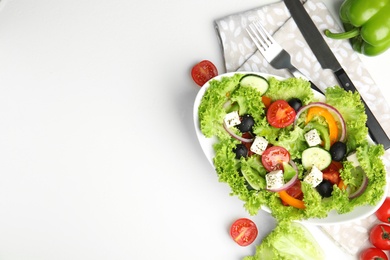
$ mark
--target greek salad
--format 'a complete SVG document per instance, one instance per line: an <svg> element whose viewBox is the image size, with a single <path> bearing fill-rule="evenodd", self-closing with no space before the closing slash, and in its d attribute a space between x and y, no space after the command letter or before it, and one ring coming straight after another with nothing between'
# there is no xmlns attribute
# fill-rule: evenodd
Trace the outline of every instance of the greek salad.
<svg viewBox="0 0 390 260"><path fill-rule="evenodd" d="M340 214L346 213L361 205L376 205L383 197L386 184L386 172L381 158L384 153L384 146L374 144L367 138L368 133L365 110L358 93L348 92L337 86L327 88L324 96L311 90L309 82L296 78L280 79L275 77L252 73L235 73L210 80L198 107L199 128L206 138L215 138L213 145L213 163L220 181L229 184L232 194L242 200L246 209L251 215L255 215L262 207L267 207L277 220L299 220L311 218L324 218L333 210Z"/></svg>

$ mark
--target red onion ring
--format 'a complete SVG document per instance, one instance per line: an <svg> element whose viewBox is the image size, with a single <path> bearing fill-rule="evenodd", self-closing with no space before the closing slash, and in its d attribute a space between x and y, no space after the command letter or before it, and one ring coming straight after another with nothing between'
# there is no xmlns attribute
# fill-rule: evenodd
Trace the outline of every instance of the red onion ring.
<svg viewBox="0 0 390 260"><path fill-rule="evenodd" d="M274 189L267 189L268 191L277 192L284 190L286 190L294 185L295 183L298 179L298 169L295 163L291 160L290 159L289 163L294 169L296 173L289 181L282 186L278 188Z"/></svg>
<svg viewBox="0 0 390 260"><path fill-rule="evenodd" d="M294 122L294 127L297 123L298 119L303 112L312 107L321 107L326 109L333 113L337 116L338 120L341 124L341 134L339 140L339 141L344 142L346 139L346 124L340 112L334 107L330 105L323 102L313 102L309 104L300 108L297 112Z"/></svg>
<svg viewBox="0 0 390 260"><path fill-rule="evenodd" d="M236 134L230 129L226 126L225 122L223 122L223 126L224 128L229 134L230 135L234 138L240 141L245 143L249 143L253 142L254 138L245 138Z"/></svg>
<svg viewBox="0 0 390 260"><path fill-rule="evenodd" d="M368 179L365 173L363 173L363 178L361 186L354 192L351 194L349 194L349 199L352 199L357 197L361 195L365 190L368 184Z"/></svg>

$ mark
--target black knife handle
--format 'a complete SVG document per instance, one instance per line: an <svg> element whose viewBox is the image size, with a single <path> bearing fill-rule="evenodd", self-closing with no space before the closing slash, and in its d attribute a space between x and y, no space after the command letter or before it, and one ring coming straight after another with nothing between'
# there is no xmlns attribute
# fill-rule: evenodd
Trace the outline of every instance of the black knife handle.
<svg viewBox="0 0 390 260"><path fill-rule="evenodd" d="M369 133L374 142L378 143L383 145L385 150L389 149L390 147L390 140L389 138L377 120L372 112L367 105L363 99L362 97L361 99L364 105L367 116L367 120L366 124L369 130ZM349 90L356 93L357 89L356 88L344 70L342 68L336 71L335 70L335 75L343 88L348 91Z"/></svg>

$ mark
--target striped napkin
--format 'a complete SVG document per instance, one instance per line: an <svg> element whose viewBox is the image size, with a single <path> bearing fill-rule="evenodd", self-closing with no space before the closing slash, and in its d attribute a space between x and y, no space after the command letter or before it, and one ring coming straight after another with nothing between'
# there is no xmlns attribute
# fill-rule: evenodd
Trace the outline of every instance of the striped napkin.
<svg viewBox="0 0 390 260"><path fill-rule="evenodd" d="M331 70L323 70L295 24L283 2L277 2L272 4L233 14L216 20L215 25L225 63L226 72L241 71L253 71L267 73L284 77L292 77L286 69L279 70L274 69L262 56L256 49L245 29L251 22L258 20L273 35L275 39L292 57L292 63L302 72L310 77L314 83L321 89L339 84ZM356 52L351 48L349 41L335 40L325 37L326 41L366 102L386 132L390 135L390 108L379 88L375 83ZM356 255L363 246L367 243L369 230L376 221L375 215L345 224L321 226L322 230L346 251L352 255ZM333 31L342 31L336 19L331 14L324 4L318 0L306 0L304 6L321 32L327 28ZM390 173L390 150L388 150L383 158L388 172Z"/></svg>

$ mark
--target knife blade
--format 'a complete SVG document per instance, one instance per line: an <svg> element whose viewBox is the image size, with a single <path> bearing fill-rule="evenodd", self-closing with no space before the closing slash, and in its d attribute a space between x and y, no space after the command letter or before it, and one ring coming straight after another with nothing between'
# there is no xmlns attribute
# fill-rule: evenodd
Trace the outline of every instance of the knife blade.
<svg viewBox="0 0 390 260"><path fill-rule="evenodd" d="M283 0L303 36L323 69L330 69L334 74L341 86L348 91L357 92L357 89L325 41L322 35L307 12L300 0ZM361 99L364 105L367 116L367 120L366 124L369 130L369 134L373 141L384 146L385 150L390 149L390 140L386 133L381 126L376 118L363 99L362 97Z"/></svg>

